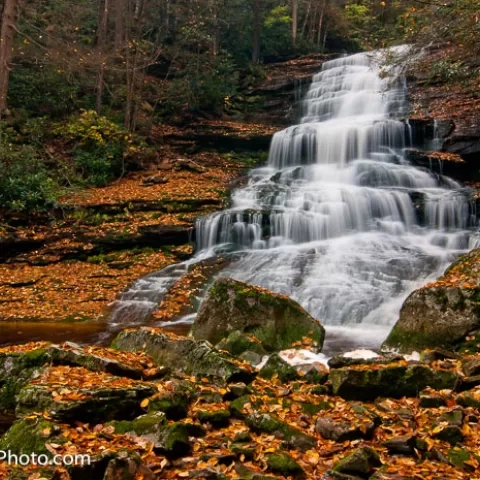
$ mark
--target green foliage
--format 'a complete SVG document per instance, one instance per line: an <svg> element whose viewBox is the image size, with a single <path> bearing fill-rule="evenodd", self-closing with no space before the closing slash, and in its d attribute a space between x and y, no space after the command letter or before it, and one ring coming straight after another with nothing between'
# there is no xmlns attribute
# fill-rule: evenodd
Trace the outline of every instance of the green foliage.
<svg viewBox="0 0 480 480"><path fill-rule="evenodd" d="M0 143L0 169L2 173L0 177L0 207L15 211L37 212L45 210L53 205L59 192L58 184L49 176L47 166L32 147L10 143L3 133Z"/></svg>
<svg viewBox="0 0 480 480"><path fill-rule="evenodd" d="M145 146L136 137L121 126L104 117L99 115L94 110L89 110L73 117L66 123L56 128L55 133L70 141L74 146L72 150L75 170L86 185L103 186L109 181L121 175L125 169L125 163L132 155L145 153Z"/></svg>
<svg viewBox="0 0 480 480"><path fill-rule="evenodd" d="M289 14L291 9L287 6L277 6L270 11L266 17L263 30L262 41L263 50L266 56L272 56L279 57L292 54L294 50L291 39L291 27L292 19Z"/></svg>
<svg viewBox="0 0 480 480"><path fill-rule="evenodd" d="M460 79L464 79L469 77L472 73L471 69L466 66L463 62L459 61L451 61L447 59L443 59L438 61L433 64L430 70L430 78L433 80L443 82L448 82Z"/></svg>

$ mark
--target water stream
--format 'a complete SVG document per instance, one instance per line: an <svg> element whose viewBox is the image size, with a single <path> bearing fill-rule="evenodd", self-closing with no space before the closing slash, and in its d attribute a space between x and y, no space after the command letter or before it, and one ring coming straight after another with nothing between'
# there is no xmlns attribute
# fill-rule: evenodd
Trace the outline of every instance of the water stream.
<svg viewBox="0 0 480 480"><path fill-rule="evenodd" d="M233 192L231 208L200 219L197 223L197 255L192 260L140 280L118 302L111 319L113 325L144 322L158 304L167 288L188 268L188 264L216 254L231 251L244 251L246 255L220 273L288 295L297 301L327 328L327 350L332 351L344 346L378 347L397 318L402 302L411 291L440 274L459 253L476 246L477 240L473 232L475 220L466 190L453 180L409 164L402 153L412 136L408 124L402 120L408 111L405 80L398 67L381 66L384 52L358 54L326 62L313 80L302 106L303 114L300 123L274 134L267 165L251 171L247 186ZM407 47L399 47L392 52L401 55ZM193 317L179 320L191 323Z"/></svg>

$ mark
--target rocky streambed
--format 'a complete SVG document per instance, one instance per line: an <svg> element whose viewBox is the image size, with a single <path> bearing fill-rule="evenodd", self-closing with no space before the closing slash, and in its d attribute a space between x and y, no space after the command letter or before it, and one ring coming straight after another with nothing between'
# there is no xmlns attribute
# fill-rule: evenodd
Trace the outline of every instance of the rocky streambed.
<svg viewBox="0 0 480 480"><path fill-rule="evenodd" d="M0 349L0 407L2 413L0 451L8 451L13 455L42 455L50 460L56 455L88 455L88 462L69 466L0 464L0 479L146 479L163 478L272 480L277 479L401 480L414 479L474 479L480 463L480 355L469 331L469 348L444 343L406 355L368 351L349 352L329 359L321 353L325 329L290 298L229 279L220 279L212 286L201 307L190 338L147 327L123 330L108 347L40 342Z"/></svg>

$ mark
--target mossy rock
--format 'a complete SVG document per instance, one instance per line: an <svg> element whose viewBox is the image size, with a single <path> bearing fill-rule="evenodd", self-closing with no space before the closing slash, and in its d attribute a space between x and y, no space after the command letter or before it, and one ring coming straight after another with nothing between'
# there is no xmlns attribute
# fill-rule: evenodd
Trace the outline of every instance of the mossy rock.
<svg viewBox="0 0 480 480"><path fill-rule="evenodd" d="M305 473L301 466L289 455L287 453L278 451L280 452L270 453L265 456L268 469L273 473L277 473L285 477L292 477L295 479L301 479L305 478Z"/></svg>
<svg viewBox="0 0 480 480"><path fill-rule="evenodd" d="M216 428L220 428L228 426L231 415L230 411L222 409L223 410L209 411L207 410L203 411L201 410L196 412L197 419L202 423L207 423L211 425Z"/></svg>
<svg viewBox="0 0 480 480"><path fill-rule="evenodd" d="M331 370L329 377L333 389L333 393L348 400L357 400L364 401L373 400L380 396L389 396L395 398L400 398L404 396L416 397L421 391L428 387L438 390L454 388L458 381L458 375L454 372L443 370L437 370L423 364L404 365L392 364L373 369L349 367Z"/></svg>
<svg viewBox="0 0 480 480"><path fill-rule="evenodd" d="M13 454L18 455L24 454L29 455L33 453L40 455L46 455L51 459L52 453L46 448L46 444L50 443L63 444L68 440L62 436L61 427L54 422L46 420L42 417L35 418L23 419L16 421L4 435L0 439L0 451L9 451Z"/></svg>
<svg viewBox="0 0 480 480"><path fill-rule="evenodd" d="M149 402L148 409L149 412L154 412L159 411L165 413L168 419L175 420L179 420L184 418L187 416L190 402L190 392L179 390L177 391L163 393Z"/></svg>
<svg viewBox="0 0 480 480"><path fill-rule="evenodd" d="M171 336L155 328L141 327L137 329L128 329L121 332L113 341L112 347L123 351L139 351L148 353L158 365L167 367L173 371L195 375L208 375L221 377L230 382L242 381L249 383L253 378L254 374L251 369L240 366L228 355L212 347L208 342L196 341L192 338Z"/></svg>
<svg viewBox="0 0 480 480"><path fill-rule="evenodd" d="M464 392L456 396L456 403L464 407L472 407L480 410L480 387L476 387L476 388L469 391Z"/></svg>
<svg viewBox="0 0 480 480"><path fill-rule="evenodd" d="M0 410L13 411L16 406L16 397L29 380L35 376L45 364L51 362L51 356L47 348L41 348L30 351L17 353L0 354Z"/></svg>
<svg viewBox="0 0 480 480"><path fill-rule="evenodd" d="M257 287L228 278L219 278L208 292L201 305L192 329L192 335L197 339L206 340L215 345L235 331L250 334L259 339L265 350L272 352L290 348L303 341L304 337L311 339L312 348L318 352L322 349L325 333L324 328L299 305L291 299Z"/></svg>
<svg viewBox="0 0 480 480"><path fill-rule="evenodd" d="M234 356L239 356L246 351L253 352L261 356L267 355L267 352L262 345L260 341L253 335L249 335L243 332L237 330L232 332L225 338L220 341L216 346L218 349L227 351Z"/></svg>
<svg viewBox="0 0 480 480"><path fill-rule="evenodd" d="M157 441L155 445L156 450L157 450L164 454L169 458L178 458L190 454L193 446L190 440L190 432L189 428L186 424L179 422L166 426L160 433Z"/></svg>
<svg viewBox="0 0 480 480"><path fill-rule="evenodd" d="M451 465L465 470L471 472L476 471L474 466L476 462L480 462L480 455L473 453L466 449L458 447L454 447L448 451L447 457ZM472 463L465 463L470 462Z"/></svg>
<svg viewBox="0 0 480 480"><path fill-rule="evenodd" d="M480 249L475 249L460 258L449 267L437 283L416 290L406 299L401 309L399 319L383 344L383 348L390 349L396 349L403 352L419 351L428 348L442 347L462 350L462 345L467 342L466 338L474 332L480 331ZM468 288L458 281L460 277L467 281Z"/></svg>
<svg viewBox="0 0 480 480"><path fill-rule="evenodd" d="M317 443L316 439L304 433L300 430L279 419L271 414L254 413L245 416L244 421L245 423L251 430L255 432L271 434L278 438L283 440L292 448L304 451L315 448Z"/></svg>
<svg viewBox="0 0 480 480"><path fill-rule="evenodd" d="M90 387L78 391L82 398L78 399L56 401L48 385L27 385L19 392L17 404L16 413L18 417L45 410L52 418L68 423L79 421L93 424L113 420L129 420L143 413L140 404L143 399L154 394L156 390L153 386L141 383L122 389L113 389L100 386L98 388Z"/></svg>
<svg viewBox="0 0 480 480"><path fill-rule="evenodd" d="M294 367L290 365L277 354L272 354L268 359L264 366L260 369L259 376L269 380L276 376L281 382L286 383L297 380L300 380L301 378L297 371Z"/></svg>
<svg viewBox="0 0 480 480"><path fill-rule="evenodd" d="M356 450L351 454L342 459L333 467L332 471L350 475L357 475L363 477L368 477L374 473L375 469L382 465L379 454L373 449L369 447L363 447Z"/></svg>
<svg viewBox="0 0 480 480"><path fill-rule="evenodd" d="M161 412L152 412L138 417L131 421L114 421L107 424L113 426L116 434L133 434L141 436L149 436L157 434L162 427L166 426L167 420L165 413Z"/></svg>

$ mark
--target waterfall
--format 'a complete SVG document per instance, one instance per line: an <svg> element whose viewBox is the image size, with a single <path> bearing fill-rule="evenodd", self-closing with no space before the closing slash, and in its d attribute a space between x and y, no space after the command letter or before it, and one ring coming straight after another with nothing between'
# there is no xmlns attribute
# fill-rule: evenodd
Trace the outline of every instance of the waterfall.
<svg viewBox="0 0 480 480"><path fill-rule="evenodd" d="M231 208L197 220L197 258L241 249L245 254L221 273L292 297L327 327L327 337L349 339L364 346L378 346L398 316L402 302L411 291L438 275L460 253L476 245L472 230L474 219L466 190L453 180L409 164L402 152L412 138L408 124L401 120L407 115L406 82L398 67L382 66L383 57L407 53L404 46L388 52L362 53L326 62L315 76L302 105L303 115L299 123L273 135L267 165L250 171L248 186L232 192Z"/></svg>

